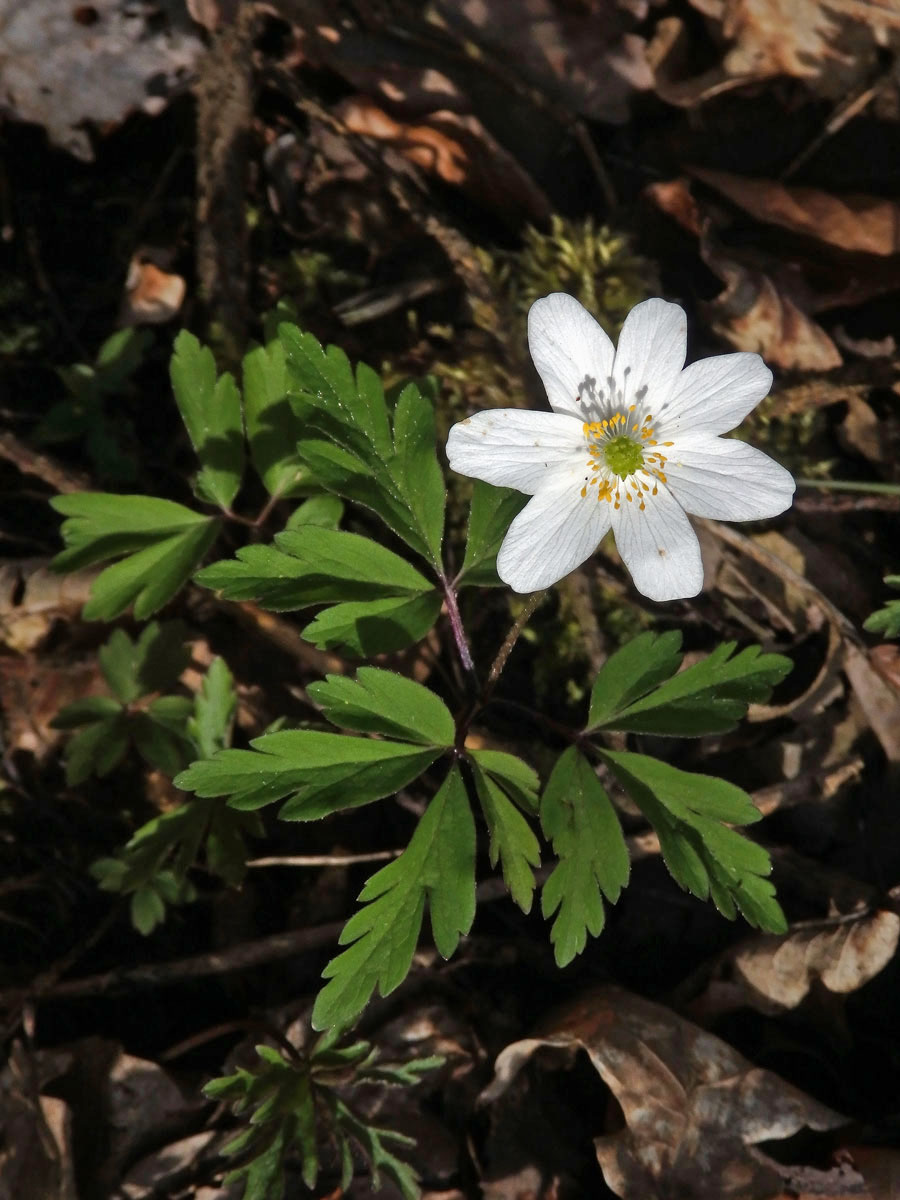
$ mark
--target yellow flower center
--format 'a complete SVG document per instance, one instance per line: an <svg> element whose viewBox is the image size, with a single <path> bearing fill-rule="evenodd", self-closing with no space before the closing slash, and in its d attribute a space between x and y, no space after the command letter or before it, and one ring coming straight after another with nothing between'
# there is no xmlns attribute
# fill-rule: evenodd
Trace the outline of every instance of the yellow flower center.
<svg viewBox="0 0 900 1200"><path fill-rule="evenodd" d="M613 503L616 509L620 509L622 497L629 503L637 502L642 511L646 506L646 497L658 495L658 482L666 483L664 469L667 459L654 437L653 418L649 412L640 419L635 415L636 405L631 405L627 411L618 410L608 418L582 424L588 450L588 470L580 495L586 498L589 488L597 487L597 499ZM663 447L670 447L673 442L664 442Z"/></svg>

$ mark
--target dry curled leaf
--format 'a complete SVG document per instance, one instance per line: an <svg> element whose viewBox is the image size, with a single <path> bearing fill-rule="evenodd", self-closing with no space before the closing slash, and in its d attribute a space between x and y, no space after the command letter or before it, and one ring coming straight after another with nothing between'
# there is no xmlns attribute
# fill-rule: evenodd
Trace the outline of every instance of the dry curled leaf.
<svg viewBox="0 0 900 1200"><path fill-rule="evenodd" d="M857 194L835 196L815 188L786 186L774 180L750 178L708 168L690 167L690 174L725 196L736 205L759 220L811 237L844 250L887 256L900 253L900 204L889 200Z"/></svg>
<svg viewBox="0 0 900 1200"><path fill-rule="evenodd" d="M805 998L817 979L831 992L845 994L856 991L881 971L894 958L900 933L900 916L890 911L882 910L838 922L827 921L780 936L759 936L735 954L734 964L741 978L777 1009L795 1009Z"/></svg>
<svg viewBox="0 0 900 1200"><path fill-rule="evenodd" d="M477 118L445 110L431 113L425 122L412 123L397 121L377 105L362 96L345 101L337 112L349 130L390 144L407 159L451 185L460 187L480 203L513 221L526 220L542 222L549 217L550 203L531 178L495 140Z"/></svg>
<svg viewBox="0 0 900 1200"><path fill-rule="evenodd" d="M537 1036L508 1045L497 1058L494 1079L480 1099L491 1104L503 1095L536 1051L551 1047L568 1061L582 1049L620 1104L627 1128L596 1138L596 1152L607 1184L618 1196L646 1200L685 1196L764 1200L782 1194L788 1171L757 1149L761 1143L789 1138L803 1128L823 1131L839 1127L845 1119L772 1073L756 1067L722 1041L658 1004L611 985L584 994L556 1014Z"/></svg>

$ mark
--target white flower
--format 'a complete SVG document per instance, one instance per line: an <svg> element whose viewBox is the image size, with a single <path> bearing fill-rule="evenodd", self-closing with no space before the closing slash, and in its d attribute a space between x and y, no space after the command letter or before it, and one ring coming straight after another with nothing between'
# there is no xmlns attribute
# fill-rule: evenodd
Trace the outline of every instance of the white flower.
<svg viewBox="0 0 900 1200"><path fill-rule="evenodd" d="M517 592L527 593L552 585L585 561L612 527L618 550L640 593L657 601L696 596L704 583L699 544L686 513L722 520L754 520L776 516L790 506L795 487L792 476L764 453L738 440L724 438L769 391L773 375L756 353L733 353L698 361L685 368L686 318L681 307L657 298L640 303L627 315L616 350L607 334L575 298L556 292L534 303L528 318L529 348L553 411L487 410L454 425L446 445L450 466L462 474L530 494L532 498L511 524L497 557L498 576Z"/></svg>

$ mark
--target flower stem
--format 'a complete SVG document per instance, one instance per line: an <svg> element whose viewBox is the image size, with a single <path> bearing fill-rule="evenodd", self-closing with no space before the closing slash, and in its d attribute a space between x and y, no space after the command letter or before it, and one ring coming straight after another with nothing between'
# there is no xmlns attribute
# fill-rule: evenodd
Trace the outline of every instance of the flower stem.
<svg viewBox="0 0 900 1200"><path fill-rule="evenodd" d="M479 705L483 706L489 698L505 666L511 652L528 621L544 597L546 591L542 590L530 594L527 598L523 608L498 651L492 663L486 680L479 698Z"/></svg>
<svg viewBox="0 0 900 1200"><path fill-rule="evenodd" d="M457 601L456 592L453 583L442 573L441 580L443 588L447 613L462 665L467 672L474 676L475 668L467 642Z"/></svg>

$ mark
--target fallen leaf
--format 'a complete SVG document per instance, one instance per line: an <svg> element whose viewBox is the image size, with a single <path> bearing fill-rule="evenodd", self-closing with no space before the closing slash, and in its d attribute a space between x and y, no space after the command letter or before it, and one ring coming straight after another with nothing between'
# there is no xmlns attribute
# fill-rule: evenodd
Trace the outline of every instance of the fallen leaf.
<svg viewBox="0 0 900 1200"><path fill-rule="evenodd" d="M734 955L734 965L741 978L777 1009L794 1009L804 1000L817 979L831 992L845 994L858 990L882 970L894 956L900 934L900 916L890 911L881 910L838 922L827 921L780 936L765 935L755 938Z"/></svg>
<svg viewBox="0 0 900 1200"><path fill-rule="evenodd" d="M187 284L181 275L168 273L142 254L136 254L129 265L119 323L131 326L164 323L178 314L185 298Z"/></svg>
<svg viewBox="0 0 900 1200"><path fill-rule="evenodd" d="M445 110L431 113L426 121L415 123L398 122L380 107L363 96L345 100L336 113L350 130L389 143L408 160L451 185L460 187L475 200L514 222L525 220L541 223L549 218L550 202L516 160L499 145L477 118Z"/></svg>
<svg viewBox="0 0 900 1200"><path fill-rule="evenodd" d="M857 194L835 196L815 188L786 186L773 180L746 177L701 167L689 167L689 173L728 198L731 202L758 219L822 241L844 250L886 256L900 253L900 204L893 201Z"/></svg>
<svg viewBox="0 0 900 1200"><path fill-rule="evenodd" d="M758 352L768 362L784 369L822 372L831 370L843 364L841 356L830 336L769 275L718 248L708 236L701 239L701 257L725 284L725 290L704 306L711 329L737 350Z"/></svg>
<svg viewBox="0 0 900 1200"><path fill-rule="evenodd" d="M645 41L630 31L637 23L625 5L608 2L593 7L550 2L545 0L466 0L439 0L436 6L445 22L467 41L481 42L496 51L499 58L521 78L536 85L570 109L588 118L613 124L626 123L630 114L629 100L635 92L652 89L653 75L645 56Z"/></svg>
<svg viewBox="0 0 900 1200"><path fill-rule="evenodd" d="M106 131L120 123L135 109L158 114L175 88L182 88L204 48L182 6L169 3L153 7L134 5L127 0L95 0L84 10L53 0L0 0L0 28L3 32L3 53L0 57L0 90L6 115L43 126L51 142L83 160L91 161L94 156L87 124Z"/></svg>
<svg viewBox="0 0 900 1200"><path fill-rule="evenodd" d="M780 1195L792 1168L780 1165L757 1148L761 1143L789 1138L803 1128L824 1131L843 1125L845 1119L772 1073L754 1066L725 1043L662 1006L612 985L585 993L556 1013L536 1036L508 1045L496 1059L494 1080L482 1094L481 1103L495 1104L538 1050L555 1049L568 1063L579 1049L585 1051L600 1076L618 1100L627 1125L624 1130L595 1138L596 1152L607 1184L618 1196L654 1200L675 1196L765 1200Z"/></svg>
<svg viewBox="0 0 900 1200"><path fill-rule="evenodd" d="M29 559L0 563L0 643L18 653L25 653L35 648L47 635L58 618L77 616L88 599L91 587L99 571L89 569L62 575L50 569L48 559Z"/></svg>
<svg viewBox="0 0 900 1200"><path fill-rule="evenodd" d="M800 298L809 294L801 276L780 266L777 281L755 262L744 260L737 249L724 249L714 238L711 218L693 195L687 181L680 179L650 185L645 192L652 203L698 239L700 257L725 285L724 290L704 307L711 329L736 349L758 352L769 362L785 369L827 371L841 365L842 359L832 339L808 314Z"/></svg>
<svg viewBox="0 0 900 1200"><path fill-rule="evenodd" d="M720 36L731 45L721 61L722 76L745 82L783 75L802 79L816 95L843 99L849 87L866 80L877 59L879 47L887 45L900 29L900 12L892 0L774 0L690 0L693 6L718 23Z"/></svg>

